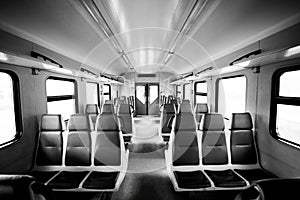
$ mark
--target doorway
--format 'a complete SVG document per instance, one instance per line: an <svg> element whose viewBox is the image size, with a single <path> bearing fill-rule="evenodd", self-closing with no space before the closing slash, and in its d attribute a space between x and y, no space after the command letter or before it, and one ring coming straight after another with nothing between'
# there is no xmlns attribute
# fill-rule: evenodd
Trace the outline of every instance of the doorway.
<svg viewBox="0 0 300 200"><path fill-rule="evenodd" d="M157 83L136 83L135 85L135 89L136 115L159 115L159 84Z"/></svg>

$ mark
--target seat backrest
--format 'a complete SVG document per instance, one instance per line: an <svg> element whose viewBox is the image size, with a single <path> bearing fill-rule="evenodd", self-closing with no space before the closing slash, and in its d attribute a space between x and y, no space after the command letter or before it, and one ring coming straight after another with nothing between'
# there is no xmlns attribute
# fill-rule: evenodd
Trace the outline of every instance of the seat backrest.
<svg viewBox="0 0 300 200"><path fill-rule="evenodd" d="M94 114L98 115L99 113L99 109L97 104L87 104L85 109L85 113L88 114Z"/></svg>
<svg viewBox="0 0 300 200"><path fill-rule="evenodd" d="M106 99L105 104L113 104L114 103L113 100L107 100Z"/></svg>
<svg viewBox="0 0 300 200"><path fill-rule="evenodd" d="M84 114L73 114L70 118L68 125L68 129L67 144L65 160L65 165L70 166L87 166L91 165L91 145L90 126L88 118L88 116Z"/></svg>
<svg viewBox="0 0 300 200"><path fill-rule="evenodd" d="M199 163L199 152L197 136L195 119L192 113L178 113L180 114L176 114L175 120L173 128L175 133L173 147L173 165L175 166L190 165L198 165Z"/></svg>
<svg viewBox="0 0 300 200"><path fill-rule="evenodd" d="M182 104L190 104L190 100L186 99L183 99L181 103Z"/></svg>
<svg viewBox="0 0 300 200"><path fill-rule="evenodd" d="M184 103L180 104L178 109L178 113L192 113L192 109L190 104L188 103Z"/></svg>
<svg viewBox="0 0 300 200"><path fill-rule="evenodd" d="M103 104L102 109L101 115L102 114L113 114L114 112L114 108L112 104Z"/></svg>
<svg viewBox="0 0 300 200"><path fill-rule="evenodd" d="M228 156L227 151L226 140L224 130L225 125L224 124L224 119L222 115L221 114L213 113L208 113L210 114L205 114L203 118L200 127L201 132L202 130L202 163L205 165L215 165L228 164Z"/></svg>
<svg viewBox="0 0 300 200"><path fill-rule="evenodd" d="M171 132L171 128L168 125L171 118L175 116L175 108L174 104L164 104L163 107L163 111L161 113L161 132L164 133L169 133Z"/></svg>
<svg viewBox="0 0 300 200"><path fill-rule="evenodd" d="M118 121L116 117L112 114L103 114L98 117L96 125L96 138L95 149L94 162L95 166L119 166L121 163L121 147L119 131Z"/></svg>
<svg viewBox="0 0 300 200"><path fill-rule="evenodd" d="M37 152L36 165L41 166L58 165L62 165L62 149L63 145L62 134L63 130L62 121L61 115L57 114L44 114L41 119L41 127L39 141L38 148Z"/></svg>
<svg viewBox="0 0 300 200"><path fill-rule="evenodd" d="M208 105L205 103L197 103L195 106L194 110L195 116L197 123L200 123L203 116L203 114L205 114L209 112L208 109Z"/></svg>
<svg viewBox="0 0 300 200"><path fill-rule="evenodd" d="M117 112L121 125L121 131L126 134L132 133L132 129L133 125L131 112L130 105L128 104L121 104L118 106L118 110Z"/></svg>
<svg viewBox="0 0 300 200"><path fill-rule="evenodd" d="M232 164L256 164L257 162L257 156L256 152L254 139L253 134L253 130L252 132L253 126L252 119L250 113L246 112L247 113L233 113L232 116L231 133L230 138L231 158Z"/></svg>

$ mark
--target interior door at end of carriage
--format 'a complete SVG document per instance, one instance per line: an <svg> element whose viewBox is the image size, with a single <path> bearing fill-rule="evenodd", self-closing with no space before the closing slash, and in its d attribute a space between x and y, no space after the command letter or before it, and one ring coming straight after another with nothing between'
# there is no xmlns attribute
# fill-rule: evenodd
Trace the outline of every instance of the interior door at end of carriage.
<svg viewBox="0 0 300 200"><path fill-rule="evenodd" d="M159 115L159 84L155 83L149 83L148 86L148 104L148 114L151 115Z"/></svg>
<svg viewBox="0 0 300 200"><path fill-rule="evenodd" d="M146 84L136 84L135 89L135 105L136 115L147 115L147 97Z"/></svg>

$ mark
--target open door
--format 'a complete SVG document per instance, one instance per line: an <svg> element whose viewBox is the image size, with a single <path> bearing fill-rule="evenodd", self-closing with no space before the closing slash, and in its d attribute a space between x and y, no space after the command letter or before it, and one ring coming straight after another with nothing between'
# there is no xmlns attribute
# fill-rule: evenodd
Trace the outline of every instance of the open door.
<svg viewBox="0 0 300 200"><path fill-rule="evenodd" d="M139 115L159 115L159 84L157 83L137 83L136 86L135 100L136 104L136 114Z"/></svg>

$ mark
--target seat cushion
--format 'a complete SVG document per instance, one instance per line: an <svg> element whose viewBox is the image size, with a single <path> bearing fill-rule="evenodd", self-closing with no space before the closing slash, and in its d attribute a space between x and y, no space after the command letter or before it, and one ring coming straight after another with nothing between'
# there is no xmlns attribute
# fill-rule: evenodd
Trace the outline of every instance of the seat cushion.
<svg viewBox="0 0 300 200"><path fill-rule="evenodd" d="M92 172L89 176L85 181L83 185L83 188L90 189L114 189L119 175L119 172Z"/></svg>
<svg viewBox="0 0 300 200"><path fill-rule="evenodd" d="M71 172L63 171L57 175L54 179L50 181L48 185L53 188L56 189L73 189L78 188L83 179L85 178L88 173L87 171L79 172Z"/></svg>
<svg viewBox="0 0 300 200"><path fill-rule="evenodd" d="M177 181L178 185L180 188L189 189L206 188L211 186L209 181L202 171L181 172L175 171L174 171L174 174Z"/></svg>
<svg viewBox="0 0 300 200"><path fill-rule="evenodd" d="M51 179L52 177L58 173L58 171L33 171L29 173L29 174L35 178L40 182L45 183Z"/></svg>
<svg viewBox="0 0 300 200"><path fill-rule="evenodd" d="M260 180L272 178L276 178L276 176L262 169L253 169L249 170L234 170L242 176L247 180L252 183Z"/></svg>
<svg viewBox="0 0 300 200"><path fill-rule="evenodd" d="M216 171L204 170L214 183L216 187L241 187L246 186L246 182L240 177L231 170L217 171Z"/></svg>

